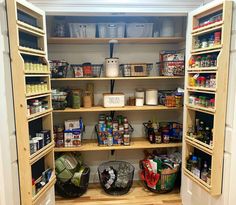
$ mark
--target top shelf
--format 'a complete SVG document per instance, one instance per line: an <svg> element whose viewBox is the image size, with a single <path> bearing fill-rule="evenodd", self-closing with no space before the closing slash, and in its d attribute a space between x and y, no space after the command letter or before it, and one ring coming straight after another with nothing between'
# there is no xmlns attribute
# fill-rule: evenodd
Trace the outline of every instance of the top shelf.
<svg viewBox="0 0 236 205"><path fill-rule="evenodd" d="M123 44L154 44L167 44L172 43L170 44L176 43L180 43L184 41L186 39L183 37L165 37L145 38L65 38L67 37L63 38L51 37L53 38L48 38L48 44L108 44L111 39L119 40L118 41L118 43Z"/></svg>

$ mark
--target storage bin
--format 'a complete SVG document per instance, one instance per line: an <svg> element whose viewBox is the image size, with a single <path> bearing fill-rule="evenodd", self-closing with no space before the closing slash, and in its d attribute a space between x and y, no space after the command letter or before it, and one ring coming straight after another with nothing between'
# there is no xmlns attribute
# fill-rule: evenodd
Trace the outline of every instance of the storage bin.
<svg viewBox="0 0 236 205"><path fill-rule="evenodd" d="M96 34L96 24L92 23L69 23L69 25L70 37L79 38L95 38Z"/></svg>
<svg viewBox="0 0 236 205"><path fill-rule="evenodd" d="M129 38L133 38L148 37L152 37L153 35L153 23L127 23L126 26L127 37Z"/></svg>
<svg viewBox="0 0 236 205"><path fill-rule="evenodd" d="M110 161L108 162L102 163L98 168L98 172L100 183L105 192L111 195L122 195L128 193L133 183L134 170L135 170L134 166L127 162L123 161Z"/></svg>
<svg viewBox="0 0 236 205"><path fill-rule="evenodd" d="M99 38L124 38L125 30L125 23L99 23L98 26L98 30Z"/></svg>

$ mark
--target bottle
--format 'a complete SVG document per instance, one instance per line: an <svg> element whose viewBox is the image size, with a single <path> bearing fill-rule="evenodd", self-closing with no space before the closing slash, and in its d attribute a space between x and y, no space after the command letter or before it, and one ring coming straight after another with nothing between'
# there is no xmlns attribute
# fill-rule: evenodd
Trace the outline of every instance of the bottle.
<svg viewBox="0 0 236 205"><path fill-rule="evenodd" d="M207 184L210 185L211 185L211 168L209 168L207 176Z"/></svg>
<svg viewBox="0 0 236 205"><path fill-rule="evenodd" d="M210 144L211 138L211 134L210 129L211 128L207 127L205 129L205 133L204 137L205 135L204 139L204 143L209 144Z"/></svg>
<svg viewBox="0 0 236 205"><path fill-rule="evenodd" d="M196 119L195 122L195 129L196 135L199 131L199 119Z"/></svg>
<svg viewBox="0 0 236 205"><path fill-rule="evenodd" d="M204 164L201 174L201 179L205 182L207 182L207 178L208 172L207 163L205 160Z"/></svg>
<svg viewBox="0 0 236 205"><path fill-rule="evenodd" d="M186 168L190 171L191 171L192 165L192 152L190 152L189 155L189 157L186 164Z"/></svg>
<svg viewBox="0 0 236 205"><path fill-rule="evenodd" d="M210 141L209 145L212 146L213 146L213 130L212 128L210 137Z"/></svg>
<svg viewBox="0 0 236 205"><path fill-rule="evenodd" d="M196 156L192 156L192 162L191 171L195 176L197 166L198 162L197 164L197 157Z"/></svg>
<svg viewBox="0 0 236 205"><path fill-rule="evenodd" d="M199 178L200 178L201 172L201 159L199 156L197 162L197 167L195 169L195 175Z"/></svg>
<svg viewBox="0 0 236 205"><path fill-rule="evenodd" d="M204 139L204 132L205 134L204 127L204 122L202 121L201 120L200 124L197 135L197 139L201 141L205 140Z"/></svg>

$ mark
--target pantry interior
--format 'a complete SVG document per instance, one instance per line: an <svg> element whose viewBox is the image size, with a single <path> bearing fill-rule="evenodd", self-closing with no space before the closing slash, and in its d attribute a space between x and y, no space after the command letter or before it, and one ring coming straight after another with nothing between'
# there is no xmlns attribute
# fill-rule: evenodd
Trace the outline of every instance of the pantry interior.
<svg viewBox="0 0 236 205"><path fill-rule="evenodd" d="M99 14L86 16L82 14L72 15L49 15L45 18L42 11L24 1L9 1L8 8L14 14L16 19L9 20L10 42L13 71L13 84L15 103L17 136L24 136L18 145L20 180L25 180L25 184L21 189L22 204L45 204L41 200L48 190L52 190L56 179L54 158L59 156L63 152L81 152L84 162L91 168L90 183L99 182L97 168L103 161L116 160L122 160L130 162L135 168L134 180L139 180L139 161L144 158L143 149L174 150L181 150L182 143L178 142L162 143L150 143L145 137L145 129L142 123L150 121L183 123L183 155L182 174L187 176L202 188L212 195L220 195L222 183L221 177L223 162L224 123L226 103L227 76L230 30L231 13L226 11L230 11L232 2L214 3L189 17L179 14L159 14L143 15L123 14L109 15ZM59 78L51 77L48 60L65 60L70 64L81 64L88 62L99 65L104 63L105 58L109 57L109 42L112 38L116 40L114 47L114 56L119 58L120 64L154 64L148 76L134 76L124 77L122 72L118 77L106 77L104 71L100 77L94 78L90 76L78 78L74 76ZM67 23L96 24L125 22L126 24L138 22L142 24L149 23L154 23L153 36L141 37L98 38L100 34L96 33L96 38L72 38L65 33L65 36L55 37L54 28L56 21L63 21ZM134 129L129 146L98 146L97 138L94 127L98 122L98 116L101 113L126 116ZM136 89L142 89L175 90L179 87L184 89L185 96L184 107L160 105L145 105L141 106L127 105L127 100L134 95ZM94 106L86 108L82 107L75 109L69 108L53 110L53 96L52 89L64 88L81 89L85 90L88 83L93 84L94 100ZM53 135L53 126L63 124L67 120L81 118L86 126L82 141L80 146L67 147L59 146L54 148ZM175 50L180 51L186 49L185 64L185 75L164 75L159 73L157 67L160 60L160 52L164 50ZM211 183L206 183L188 169L188 158L191 153L196 153L196 149L211 167ZM207 125L214 129L212 142L203 142L193 137L194 131L190 133L189 128L195 126L196 118L204 119ZM125 93L125 107L103 107L103 93L114 93ZM196 40L218 31L221 31L221 42L215 45L196 48ZM30 138L25 136L36 135L39 131L48 141L44 146L31 152L29 145ZM32 178L41 179L40 175L44 172L46 168L50 168L46 174L50 175L48 181L40 191L32 194ZM163 24L166 18L175 21L173 35L167 36L154 27ZM35 99L42 101L46 104L43 110L28 114L27 106ZM196 29L200 19L208 18L223 12L222 18L213 23ZM190 104L190 99L200 97L214 98L213 105ZM24 22L19 18L24 17L24 12L36 18L38 28ZM208 57L217 62L198 64L198 58L206 58L210 55L215 57ZM187 20L191 31L187 30L193 36L187 39L187 44L185 37ZM39 83L41 88L35 91L28 87ZM27 62L35 62L42 64L41 68L34 67ZM26 39L34 43L33 48L28 48ZM200 84L205 79L209 79L209 86ZM21 69L15 69L16 64ZM17 123L18 117L22 123ZM24 167L25 173L20 172ZM40 132L47 129L46 133ZM210 85L211 79L214 85ZM17 49L12 50L18 45ZM192 83L195 79L196 83Z"/></svg>

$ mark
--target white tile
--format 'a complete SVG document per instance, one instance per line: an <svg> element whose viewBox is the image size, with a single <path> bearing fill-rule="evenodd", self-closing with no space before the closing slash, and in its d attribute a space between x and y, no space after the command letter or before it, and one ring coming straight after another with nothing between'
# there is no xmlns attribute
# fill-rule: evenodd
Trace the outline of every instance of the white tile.
<svg viewBox="0 0 236 205"><path fill-rule="evenodd" d="M232 30L235 31L236 31L236 2L235 4L234 2L235 6L233 10L233 16L232 19L233 17L232 26Z"/></svg>
<svg viewBox="0 0 236 205"><path fill-rule="evenodd" d="M13 178L12 176L13 187L12 185L13 189L11 193L12 193L12 194L14 205L16 205L20 204L20 195L18 183L19 181L18 169L18 165L16 162L12 164L12 174Z"/></svg>
<svg viewBox="0 0 236 205"><path fill-rule="evenodd" d="M2 7L0 7L0 33L5 34L7 33L7 26L6 13L5 9Z"/></svg>

